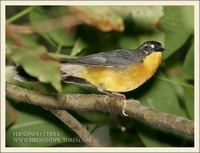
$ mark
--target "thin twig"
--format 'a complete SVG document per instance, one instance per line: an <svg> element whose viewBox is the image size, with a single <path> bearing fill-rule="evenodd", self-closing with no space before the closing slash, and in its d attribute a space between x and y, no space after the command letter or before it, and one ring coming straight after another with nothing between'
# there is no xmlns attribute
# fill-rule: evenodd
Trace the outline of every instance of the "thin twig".
<svg viewBox="0 0 200 153"><path fill-rule="evenodd" d="M56 116L63 122L67 125L73 130L74 130L76 134L77 133L82 140L84 142L89 146L95 147L99 147L100 145L98 141L99 140L95 140L97 139L95 138L86 130L85 126L84 126L78 121L70 114L67 111L63 110L50 110L52 114L53 113Z"/></svg>
<svg viewBox="0 0 200 153"><path fill-rule="evenodd" d="M92 110L96 110L105 112L109 112L113 114L122 114L121 109L122 111L123 104L118 100L111 97L107 99L105 95L87 94L45 94L35 91L28 90L6 82L6 95L9 97L26 102L32 104L41 106L50 109L70 109L84 111ZM178 116L158 111L148 107L142 104L132 103L128 103L126 107L126 114L133 118L135 118L140 120L151 125L155 125L159 127L175 131L182 134L194 137L194 122L185 118Z"/></svg>
<svg viewBox="0 0 200 153"><path fill-rule="evenodd" d="M34 7L32 6L30 6L20 12L18 13L6 20L6 24L8 24L12 22L26 14L30 12L30 10L31 12Z"/></svg>

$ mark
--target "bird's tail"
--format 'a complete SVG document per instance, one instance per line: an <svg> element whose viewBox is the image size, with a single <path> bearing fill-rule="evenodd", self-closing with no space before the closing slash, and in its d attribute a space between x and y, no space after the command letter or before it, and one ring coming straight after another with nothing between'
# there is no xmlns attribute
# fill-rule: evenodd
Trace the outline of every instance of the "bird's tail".
<svg viewBox="0 0 200 153"><path fill-rule="evenodd" d="M12 69L12 70L17 72L14 77L14 79L19 81L22 82L33 82L38 81L38 79L29 75L30 74L26 73L22 66L17 66L13 68ZM85 80L86 79L79 78L72 76L69 75L64 72L61 71L61 74L62 80L64 83L68 83L77 84L85 86L93 87L94 86Z"/></svg>
<svg viewBox="0 0 200 153"><path fill-rule="evenodd" d="M37 78L33 77L26 73L22 67L23 66L17 66L12 69L12 70L17 72L14 77L14 79L15 79L21 82L31 82L38 81Z"/></svg>

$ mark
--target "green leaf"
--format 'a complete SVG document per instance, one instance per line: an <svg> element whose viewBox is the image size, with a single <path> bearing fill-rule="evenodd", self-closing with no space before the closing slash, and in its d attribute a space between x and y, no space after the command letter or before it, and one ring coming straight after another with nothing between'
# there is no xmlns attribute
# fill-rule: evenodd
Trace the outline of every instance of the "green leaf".
<svg viewBox="0 0 200 153"><path fill-rule="evenodd" d="M35 36L25 34L21 34L19 35L21 40L27 45L38 45L37 38L33 37Z"/></svg>
<svg viewBox="0 0 200 153"><path fill-rule="evenodd" d="M151 78L147 83L142 86L141 86L139 90L141 90L143 94L142 95L139 99L141 103L146 105L154 109L159 111L168 113L181 116L183 114L184 114L182 109L180 105L179 104L177 93L173 84L163 81L159 79ZM162 139L160 136L164 134L163 138L164 137L172 135L168 130L164 130L159 128L150 126L143 123L141 123L136 125L137 130L141 139L145 145L145 146L150 147L165 147L170 146L174 143L171 144ZM159 74L160 76L165 77L167 77L163 74Z"/></svg>
<svg viewBox="0 0 200 153"><path fill-rule="evenodd" d="M83 22L89 25L91 25L97 28L102 31L107 32L114 30L119 31L123 31L124 29L124 25L122 15L114 8L116 7L100 6L70 6L69 8L72 13L77 16L78 19Z"/></svg>
<svg viewBox="0 0 200 153"><path fill-rule="evenodd" d="M17 121L18 117L18 113L14 107L12 107L12 104L11 106L8 100L6 102L6 128L7 128L13 124L13 123Z"/></svg>
<svg viewBox="0 0 200 153"><path fill-rule="evenodd" d="M180 7L180 10L182 14L184 25L188 32L193 33L194 33L194 6L186 6L184 7Z"/></svg>
<svg viewBox="0 0 200 153"><path fill-rule="evenodd" d="M137 37L130 36L124 35L122 35L120 39L120 47L124 49L134 49L139 48L137 47L141 44L140 43Z"/></svg>
<svg viewBox="0 0 200 153"><path fill-rule="evenodd" d="M173 85L167 82L162 81L158 79L152 79L147 82L150 85L148 90L144 92L143 93L142 97L140 98L140 102L154 109L164 112L172 114L179 115L181 114L181 107L180 107L176 92L175 93L175 89ZM141 87L144 88L145 88L145 86ZM162 76L161 74L160 76Z"/></svg>
<svg viewBox="0 0 200 153"><path fill-rule="evenodd" d="M188 114L189 114L190 119L194 120L194 88L192 88L184 87L184 100Z"/></svg>
<svg viewBox="0 0 200 153"><path fill-rule="evenodd" d="M161 6L131 6L126 9L131 13L127 16L125 24L126 23L127 24L125 34L122 35L120 39L120 47L123 48L127 49L128 48L132 48L134 49L138 47L138 46L146 41L148 41L152 40L157 41L163 44L164 46L164 33L157 27L159 23L159 20L160 18L163 14L162 9L164 8Z"/></svg>
<svg viewBox="0 0 200 153"><path fill-rule="evenodd" d="M52 59L47 53L46 49L42 46L23 46L14 52L13 56L15 60L16 60L18 64L22 65L22 66L27 73L32 76L37 78L40 81L46 83L51 83L51 84L57 91L61 92L61 79L59 67L59 62Z"/></svg>
<svg viewBox="0 0 200 153"><path fill-rule="evenodd" d="M194 80L194 44L193 42L186 56L183 64L184 76L185 79ZM186 107L188 113L190 118L194 120L194 88L184 87L184 100Z"/></svg>
<svg viewBox="0 0 200 153"><path fill-rule="evenodd" d="M165 45L166 50L163 57L165 59L172 55L172 54L180 48L193 33L194 25L194 12L193 14L194 9L193 6L164 6L164 15L160 20L160 22L164 30L165 34Z"/></svg>
<svg viewBox="0 0 200 153"><path fill-rule="evenodd" d="M40 34L43 37L50 43L55 46L57 46L61 41L63 42L62 45L65 46L72 46L74 43L74 34L68 31L63 29L63 26L65 26L60 24L64 24L63 22L63 18L59 16L59 9L63 9L64 8L55 7L52 12L52 10L48 8L45 9L45 7L38 7L38 8L31 12L29 16L30 21L32 25L36 32ZM56 14L56 18L52 15ZM55 12L58 11L57 14ZM66 12L66 16L67 14L67 10ZM66 9L66 7L65 6L65 11ZM66 22L65 24L67 24Z"/></svg>
<svg viewBox="0 0 200 153"><path fill-rule="evenodd" d="M31 23L35 31L38 33L45 39L50 43L55 46L56 46L55 42L53 41L49 35L48 31L47 31L41 29L45 29L46 26L47 28L52 25L50 25L46 22L43 21L48 21L48 18L44 16L45 15L39 13L36 11L32 11L29 16L30 20ZM51 29L50 27L49 29Z"/></svg>
<svg viewBox="0 0 200 153"><path fill-rule="evenodd" d="M184 74L184 78L191 80L194 80L194 43L193 43L190 48L185 58L183 65Z"/></svg>
<svg viewBox="0 0 200 153"><path fill-rule="evenodd" d="M88 112L77 112L77 114L78 114L85 119L91 122L96 123L102 123L103 122L108 118L109 114L107 113L99 112L95 111L92 111Z"/></svg>
<svg viewBox="0 0 200 153"><path fill-rule="evenodd" d="M192 87L192 85L186 83L183 77L183 62L179 57L173 56L171 56L165 60L165 71L167 76L162 76L162 75L157 77L157 78L170 84L174 87L176 94L181 104L183 104L184 100L184 87ZM188 113L186 111L185 107L181 107L181 114L180 114L182 117L189 118Z"/></svg>
<svg viewBox="0 0 200 153"><path fill-rule="evenodd" d="M159 133L161 136L161 131L158 131L160 130L156 127L154 127L141 123L137 123L136 127L138 131L138 134L142 141L146 147L170 147L171 145L169 143L165 142L165 140L161 138L159 138Z"/></svg>
<svg viewBox="0 0 200 153"><path fill-rule="evenodd" d="M144 28L144 30L149 31L151 31L152 27L156 27L157 22L158 24L159 19L163 14L163 6L133 6L131 7L130 8L131 14L132 14L135 25L138 28Z"/></svg>
<svg viewBox="0 0 200 153"><path fill-rule="evenodd" d="M80 38L78 38L75 43L70 55L71 56L73 57L80 53L82 50L88 46L86 42L83 42L85 41Z"/></svg>
<svg viewBox="0 0 200 153"><path fill-rule="evenodd" d="M18 107L18 119L6 132L6 146L13 147L45 147L58 145L64 143L64 139L65 139L69 138L69 134L67 130L67 127L56 119L55 119L53 115L35 106L29 106L21 103Z"/></svg>
<svg viewBox="0 0 200 153"><path fill-rule="evenodd" d="M107 124L102 125L94 124L90 124L89 127L89 131L92 131L92 135L103 145L106 146L104 145L109 145L111 143L111 139L109 131L109 125Z"/></svg>
<svg viewBox="0 0 200 153"><path fill-rule="evenodd" d="M161 6L134 6L132 10L131 11L133 17L134 25L135 30L139 32L138 38L140 42L140 44L146 41L153 40L157 41L163 44L164 46L164 33L156 27L159 22L160 17L163 15L163 7Z"/></svg>
<svg viewBox="0 0 200 153"><path fill-rule="evenodd" d="M167 130L159 127L151 126L140 121L134 121L136 127L138 132L138 134L142 141L146 147L172 147L177 146L179 147L188 146L188 144L193 143L193 139L190 137L178 134L179 133L175 133L172 131Z"/></svg>

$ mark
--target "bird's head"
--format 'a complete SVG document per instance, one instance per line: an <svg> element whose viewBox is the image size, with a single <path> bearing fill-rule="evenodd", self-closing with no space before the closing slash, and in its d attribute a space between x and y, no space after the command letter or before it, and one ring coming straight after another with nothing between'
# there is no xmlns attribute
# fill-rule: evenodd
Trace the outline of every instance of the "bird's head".
<svg viewBox="0 0 200 153"><path fill-rule="evenodd" d="M141 51L142 51L147 55L148 55L154 52L161 52L165 50L162 45L162 44L156 41L146 41L148 42L144 42L138 49Z"/></svg>

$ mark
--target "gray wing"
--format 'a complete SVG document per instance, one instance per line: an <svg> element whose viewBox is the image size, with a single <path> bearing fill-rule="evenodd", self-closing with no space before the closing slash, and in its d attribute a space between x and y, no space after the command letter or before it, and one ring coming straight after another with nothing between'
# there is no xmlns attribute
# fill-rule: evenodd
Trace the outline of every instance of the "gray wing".
<svg viewBox="0 0 200 153"><path fill-rule="evenodd" d="M127 64L131 64L133 62L139 62L138 59L137 57L136 59L136 54L134 54L134 50L126 50L120 49L122 50L116 50L109 52L103 52L86 56L76 59L67 60L60 62L63 64L68 63L73 64L90 65L94 65L92 66L99 65L111 67L123 67L127 65Z"/></svg>

